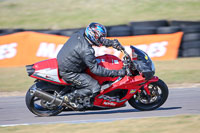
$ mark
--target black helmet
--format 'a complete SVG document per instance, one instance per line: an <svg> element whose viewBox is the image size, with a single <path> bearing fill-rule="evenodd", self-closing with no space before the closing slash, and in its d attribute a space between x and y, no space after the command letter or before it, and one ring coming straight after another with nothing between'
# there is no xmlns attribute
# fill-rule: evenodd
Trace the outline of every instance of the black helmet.
<svg viewBox="0 0 200 133"><path fill-rule="evenodd" d="M106 28L102 25L98 23L92 23L90 24L86 27L85 34L85 36L93 43L97 46L100 46L102 43L101 39L102 40L107 36L107 32Z"/></svg>

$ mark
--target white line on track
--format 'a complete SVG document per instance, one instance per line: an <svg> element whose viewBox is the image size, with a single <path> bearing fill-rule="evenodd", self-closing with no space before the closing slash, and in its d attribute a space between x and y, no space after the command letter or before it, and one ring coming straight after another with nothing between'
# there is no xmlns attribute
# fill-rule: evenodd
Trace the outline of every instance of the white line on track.
<svg viewBox="0 0 200 133"><path fill-rule="evenodd" d="M88 120L84 120L70 121L65 121L51 122L44 122L30 123L17 124L13 124L1 125L0 126L1 127L16 126L25 125L33 125L40 124L44 125L51 124L62 124L60 123L74 124L89 123L104 122L110 122L118 120L123 120L130 119L132 118L115 118L111 119L100 119Z"/></svg>
<svg viewBox="0 0 200 133"><path fill-rule="evenodd" d="M75 124L90 123L105 122L111 122L119 120L123 120L136 119L148 118L159 117L159 118L164 117L171 117L176 115L168 115L166 116L155 116L151 117L153 116L143 117L132 117L126 118L128 117L124 118L120 118L104 119L99 119L87 120L83 120L69 121L65 121L49 122L44 122L30 123L14 124L0 125L0 127L4 127L19 126L24 126L33 125L37 125L41 124L41 125L56 124L65 124L63 123L70 124Z"/></svg>

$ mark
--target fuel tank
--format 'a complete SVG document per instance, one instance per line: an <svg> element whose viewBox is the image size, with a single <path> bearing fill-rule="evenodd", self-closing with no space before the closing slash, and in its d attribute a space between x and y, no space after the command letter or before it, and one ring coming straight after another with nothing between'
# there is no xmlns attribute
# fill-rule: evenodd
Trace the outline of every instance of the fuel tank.
<svg viewBox="0 0 200 133"><path fill-rule="evenodd" d="M106 54L102 56L98 56L96 59L98 63L98 64L107 69L112 70L118 70L122 69L123 65L123 62L117 57L113 55L107 54ZM99 84L102 84L108 81L114 81L119 77L104 77L98 76L92 73L91 73L89 69L87 69L86 73L88 73L88 74L99 82Z"/></svg>

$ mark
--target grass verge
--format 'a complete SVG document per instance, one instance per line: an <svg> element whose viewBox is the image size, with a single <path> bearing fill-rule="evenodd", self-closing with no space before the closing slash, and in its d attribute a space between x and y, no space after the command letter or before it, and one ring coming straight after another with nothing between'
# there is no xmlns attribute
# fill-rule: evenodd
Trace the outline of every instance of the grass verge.
<svg viewBox="0 0 200 133"><path fill-rule="evenodd" d="M73 28L84 27L92 22L98 22L107 25L126 24L131 21L146 20L154 20L161 19L174 20L172 19L181 20L199 20L200 16L200 12L199 8L200 4L199 0L135 0L73 0L50 0L46 1L36 0L0 0L0 28L27 28L31 29L40 28L44 29L47 28L52 29Z"/></svg>
<svg viewBox="0 0 200 133"><path fill-rule="evenodd" d="M155 61L156 73L155 75L157 76L168 84L176 84L191 83L189 84L196 83L200 83L200 57L196 57L198 58L179 58L175 60L167 61ZM25 91L33 84L34 80L33 78L29 77L28 76L26 72L25 67L18 67L14 68L0 68L0 74L1 72L0 79L0 92L4 92L21 91Z"/></svg>
<svg viewBox="0 0 200 133"><path fill-rule="evenodd" d="M181 115L183 116L167 117L162 117L146 118L138 119L122 120L111 122L97 123L75 124L66 124L34 125L26 126L4 127L0 127L0 132L3 133L25 133L29 132L30 133L40 132L47 133L45 132L52 133L59 133L63 132L68 133L134 133L186 133L200 133L200 115Z"/></svg>
<svg viewBox="0 0 200 133"><path fill-rule="evenodd" d="M179 58L175 60L167 61L156 61L155 64L156 69L156 73L155 75L162 79L168 84L176 84L193 83L200 83L200 57L195 57L197 58Z"/></svg>

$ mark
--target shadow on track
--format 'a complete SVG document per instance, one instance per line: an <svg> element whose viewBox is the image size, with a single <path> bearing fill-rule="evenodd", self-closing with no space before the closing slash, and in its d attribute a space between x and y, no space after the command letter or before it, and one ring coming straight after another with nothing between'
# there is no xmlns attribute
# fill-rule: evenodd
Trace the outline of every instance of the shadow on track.
<svg viewBox="0 0 200 133"><path fill-rule="evenodd" d="M65 116L80 115L89 115L104 114L110 114L119 113L123 113L138 112L143 112L145 111L141 111L134 109L122 109L118 110L102 110L104 111L95 110L91 112L78 112L70 113L73 111L69 111L71 112L66 114L60 114L56 116ZM168 107L164 108L163 107L159 108L155 110L152 111L161 110L174 110L183 108L181 107Z"/></svg>
<svg viewBox="0 0 200 133"><path fill-rule="evenodd" d="M170 110L181 109L183 107L168 107L164 108L162 107L155 110Z"/></svg>

